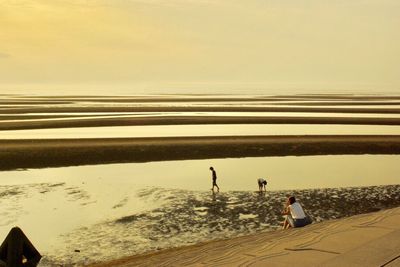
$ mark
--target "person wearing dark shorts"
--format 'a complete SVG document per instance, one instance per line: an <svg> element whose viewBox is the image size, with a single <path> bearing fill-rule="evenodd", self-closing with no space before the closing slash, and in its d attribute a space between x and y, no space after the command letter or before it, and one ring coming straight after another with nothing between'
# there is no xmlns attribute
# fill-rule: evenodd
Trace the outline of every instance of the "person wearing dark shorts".
<svg viewBox="0 0 400 267"><path fill-rule="evenodd" d="M216 172L213 167L210 167L210 169L212 172L212 186L211 190L214 191L214 187L217 187L217 191L219 192L219 188L216 182L217 178Z"/></svg>

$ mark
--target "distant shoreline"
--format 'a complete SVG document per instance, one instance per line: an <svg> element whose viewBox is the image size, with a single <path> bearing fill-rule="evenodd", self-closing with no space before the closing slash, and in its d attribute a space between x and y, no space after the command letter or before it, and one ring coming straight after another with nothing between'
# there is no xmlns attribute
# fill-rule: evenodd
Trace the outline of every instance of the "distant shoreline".
<svg viewBox="0 0 400 267"><path fill-rule="evenodd" d="M352 154L400 154L400 136L393 135L389 136L374 136L355 135L333 136L326 135L309 136L259 136L191 137L139 138L113 138L91 139L44 139L14 140L0 140L0 170L11 170L25 168L38 168L72 166L118 163L200 159L281 156L329 155Z"/></svg>

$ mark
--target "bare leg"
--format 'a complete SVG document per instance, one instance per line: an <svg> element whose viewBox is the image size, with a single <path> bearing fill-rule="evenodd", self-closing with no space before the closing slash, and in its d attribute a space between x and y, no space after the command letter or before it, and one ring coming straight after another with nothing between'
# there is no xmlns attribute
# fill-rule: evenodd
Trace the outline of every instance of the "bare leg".
<svg viewBox="0 0 400 267"><path fill-rule="evenodd" d="M287 221L287 219L285 219L283 223L283 225L282 229L286 229L287 225L289 225Z"/></svg>

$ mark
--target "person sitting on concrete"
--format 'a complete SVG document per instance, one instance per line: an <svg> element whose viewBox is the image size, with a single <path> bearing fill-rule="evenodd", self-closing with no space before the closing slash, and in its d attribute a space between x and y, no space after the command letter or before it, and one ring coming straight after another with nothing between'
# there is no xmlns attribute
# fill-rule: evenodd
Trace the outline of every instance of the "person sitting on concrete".
<svg viewBox="0 0 400 267"><path fill-rule="evenodd" d="M286 229L290 227L302 227L306 225L311 223L309 219L306 215L302 207L296 200L294 196L290 196L286 202L286 206L282 213L284 215L286 215L283 224L283 229Z"/></svg>

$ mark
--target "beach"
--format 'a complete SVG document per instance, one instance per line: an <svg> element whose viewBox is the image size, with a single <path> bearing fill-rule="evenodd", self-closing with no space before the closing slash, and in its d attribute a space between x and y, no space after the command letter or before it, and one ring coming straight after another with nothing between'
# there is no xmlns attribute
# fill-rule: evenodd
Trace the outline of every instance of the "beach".
<svg viewBox="0 0 400 267"><path fill-rule="evenodd" d="M397 0L340 1L188 0L0 0L0 242L0 265L25 265L42 267L117 266L399 266L400 172L400 40L399 36L400 6ZM281 229L290 214L301 223L313 221L302 229ZM19 227L30 241L24 240Z"/></svg>
<svg viewBox="0 0 400 267"><path fill-rule="evenodd" d="M398 243L390 241L390 235L396 236L398 229L383 227L399 216L400 186L398 181L400 150L400 97L387 95L331 95L184 95L96 96L2 95L0 102L0 235L4 237L12 226L19 225L43 255L40 266L69 266L95 264L130 266L143 265L197 265L214 266L265 265L267 260L272 265L283 265L302 258L305 266L333 263L343 259L352 264L351 251L369 247L369 242L389 240L396 250ZM282 205L288 195L296 195L315 223L300 230L280 231ZM221 192L211 192L210 165L216 169ZM256 180L264 176L268 182L266 193L258 194ZM354 240L352 234L370 237L345 247L335 244ZM375 258L381 265L393 255ZM370 229L385 229L375 233Z"/></svg>
<svg viewBox="0 0 400 267"><path fill-rule="evenodd" d="M294 261L299 266L400 266L400 226L397 222L400 218L400 208L354 216L343 219L326 221L299 229L279 230L272 233L262 233L221 241L208 242L196 245L129 257L105 263L90 265L94 267L117 266L292 266Z"/></svg>

